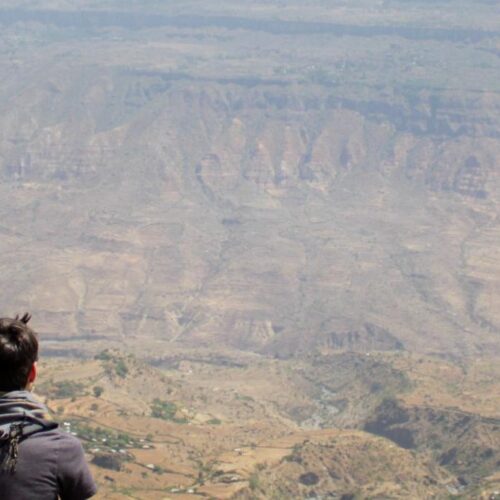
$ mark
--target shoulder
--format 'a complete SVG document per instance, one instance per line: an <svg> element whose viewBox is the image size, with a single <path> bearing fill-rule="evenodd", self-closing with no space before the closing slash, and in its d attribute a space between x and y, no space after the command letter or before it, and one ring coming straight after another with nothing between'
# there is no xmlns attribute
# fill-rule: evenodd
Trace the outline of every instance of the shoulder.
<svg viewBox="0 0 500 500"><path fill-rule="evenodd" d="M68 454L79 455L83 455L83 450L82 445L78 439L72 435L58 428L49 430L38 432L25 440L26 446L33 447L41 447L45 449L51 448L57 456L67 456Z"/></svg>
<svg viewBox="0 0 500 500"><path fill-rule="evenodd" d="M42 440L59 444L78 444L79 442L77 438L70 434L62 430L58 427L52 429L46 430L42 430L31 435L28 440L33 441Z"/></svg>
<svg viewBox="0 0 500 500"><path fill-rule="evenodd" d="M35 494L25 495L12 495L5 498L55 498L54 491L63 500L81 500L92 497L96 491L96 486L87 465L82 444L76 437L58 428L38 432L29 436L20 443L18 467L16 473L16 482L9 481L8 486L14 493L23 488ZM0 499L3 500L6 486L0 474Z"/></svg>
<svg viewBox="0 0 500 500"><path fill-rule="evenodd" d="M66 432L59 429L54 429L53 434L54 432L53 439L57 444L58 454L60 458L64 459L69 459L73 456L82 457L84 454L83 446L79 439L72 435Z"/></svg>
<svg viewBox="0 0 500 500"><path fill-rule="evenodd" d="M62 500L83 500L91 497L96 493L97 488L85 458L85 451L80 441L74 436L59 430L56 435L54 432L54 438L57 442L57 448L55 453L57 464L57 479L59 487L59 495Z"/></svg>

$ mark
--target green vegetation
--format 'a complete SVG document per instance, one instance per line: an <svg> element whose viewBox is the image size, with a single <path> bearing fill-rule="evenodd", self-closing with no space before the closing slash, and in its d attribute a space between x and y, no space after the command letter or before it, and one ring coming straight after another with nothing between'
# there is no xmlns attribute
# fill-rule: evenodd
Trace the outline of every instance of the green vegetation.
<svg viewBox="0 0 500 500"><path fill-rule="evenodd" d="M125 378L129 371L128 368L123 359L117 359L114 366L115 372L120 378Z"/></svg>
<svg viewBox="0 0 500 500"><path fill-rule="evenodd" d="M84 394L84 386L82 383L71 381L59 381L51 384L48 388L44 388L44 392L50 397L54 399L64 399L75 398Z"/></svg>
<svg viewBox="0 0 500 500"><path fill-rule="evenodd" d="M83 441L86 449L94 448L98 447L103 450L109 449L115 451L128 448L141 448L142 444L140 440L132 436L125 432L111 430L99 427L90 427L78 421L70 421L71 427L70 425L71 432L76 433L79 438Z"/></svg>
<svg viewBox="0 0 500 500"><path fill-rule="evenodd" d="M178 418L176 415L178 411L178 408L176 404L168 401L163 401L159 399L155 399L151 407L151 413L152 417L175 422L176 423L183 424L188 422L188 419L184 417Z"/></svg>
<svg viewBox="0 0 500 500"><path fill-rule="evenodd" d="M254 491L258 490L260 486L260 482L258 473L256 472L254 472L250 475L249 480L249 486L252 491Z"/></svg>
<svg viewBox="0 0 500 500"><path fill-rule="evenodd" d="M300 463L302 460L300 456L300 454L302 450L302 445L299 444L295 444L292 448L292 452L284 457L283 456L283 461Z"/></svg>
<svg viewBox="0 0 500 500"><path fill-rule="evenodd" d="M254 400L252 397L245 395L237 393L235 397L237 398L235 399L242 401L253 402Z"/></svg>
<svg viewBox="0 0 500 500"><path fill-rule="evenodd" d="M105 350L95 356L95 358L96 360L109 361L113 359L113 357L111 353L108 349Z"/></svg>
<svg viewBox="0 0 500 500"><path fill-rule="evenodd" d="M125 460L126 462L125 457L120 455L107 453L98 453L93 457L92 462L93 464L105 469L116 471L122 470L122 465Z"/></svg>
<svg viewBox="0 0 500 500"><path fill-rule="evenodd" d="M151 469L153 473L161 475L165 473L166 471L163 467L156 465L155 464L153 469Z"/></svg>
<svg viewBox="0 0 500 500"><path fill-rule="evenodd" d="M216 418L209 419L207 423L211 425L218 425L222 424L222 421L220 419Z"/></svg>
<svg viewBox="0 0 500 500"><path fill-rule="evenodd" d="M104 365L106 373L111 376L115 375L121 378L125 378L129 374L129 369L124 359L119 354L115 354L111 351L107 349L95 356L95 359L102 361Z"/></svg>
<svg viewBox="0 0 500 500"><path fill-rule="evenodd" d="M96 398L99 398L102 394L104 391L104 389L100 386L96 386L94 387L93 388L93 393Z"/></svg>

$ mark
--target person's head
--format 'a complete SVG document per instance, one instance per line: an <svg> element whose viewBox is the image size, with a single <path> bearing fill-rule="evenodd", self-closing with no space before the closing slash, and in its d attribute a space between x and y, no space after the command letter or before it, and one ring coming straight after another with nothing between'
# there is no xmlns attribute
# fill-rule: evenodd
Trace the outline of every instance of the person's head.
<svg viewBox="0 0 500 500"><path fill-rule="evenodd" d="M38 342L36 333L27 325L32 316L27 313L20 318L17 315L14 319L8 318L0 318L0 392L6 392L25 389L33 383L36 377L36 362L38 358Z"/></svg>

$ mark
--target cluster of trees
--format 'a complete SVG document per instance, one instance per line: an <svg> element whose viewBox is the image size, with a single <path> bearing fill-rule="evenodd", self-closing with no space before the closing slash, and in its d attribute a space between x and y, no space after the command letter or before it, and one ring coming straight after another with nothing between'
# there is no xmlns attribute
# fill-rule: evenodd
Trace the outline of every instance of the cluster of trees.
<svg viewBox="0 0 500 500"><path fill-rule="evenodd" d="M172 402L164 401L155 398L151 406L151 413L152 417L172 421L176 423L187 423L188 419L185 417L177 417L178 408L176 404Z"/></svg>

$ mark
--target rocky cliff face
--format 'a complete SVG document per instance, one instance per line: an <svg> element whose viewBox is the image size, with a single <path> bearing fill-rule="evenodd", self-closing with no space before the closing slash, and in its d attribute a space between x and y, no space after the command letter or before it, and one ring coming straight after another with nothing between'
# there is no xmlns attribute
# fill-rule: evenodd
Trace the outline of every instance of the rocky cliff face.
<svg viewBox="0 0 500 500"><path fill-rule="evenodd" d="M6 29L3 40L5 77L1 91L0 149L2 257L0 262L8 285L1 294L5 310L28 308L36 313L49 338L154 338L197 344L219 343L281 356L321 348L363 351L413 349L467 353L496 348L500 317L494 305L498 300L498 213L499 101L494 87L476 93L467 80L458 88L419 84L383 85L380 70L368 64L366 49L369 40L386 67L402 71L400 53L415 47L412 36L396 30L391 37L407 40L387 54L382 31L324 32L338 41L320 52L318 34L301 31L304 43L293 59L282 41L292 32L279 33L269 25L239 24L242 34L222 20L197 26L187 20L157 25L148 22L133 29L119 16L89 14L88 27L75 24L66 13L29 16L8 12L0 14ZM458 42L478 52L496 33L486 32L480 37L446 38L454 58ZM418 56L407 71L427 74L426 61ZM197 36L210 46L203 57L192 51ZM421 32L419 44L435 43L437 33ZM351 37L353 54L340 53L344 37ZM300 66L314 49L319 59L314 66ZM21 32L27 41L28 50L13 41ZM320 65L333 56L333 74ZM37 59L28 49L42 39ZM227 61L213 54L214 48L226 50ZM269 61L287 63L267 72ZM477 70L490 79L491 65ZM240 54L246 61L235 70ZM251 57L262 56L253 68ZM254 41L248 33L262 33ZM258 43L270 43L267 51Z"/></svg>
<svg viewBox="0 0 500 500"><path fill-rule="evenodd" d="M492 474L498 469L498 432L499 420L494 418L486 418L456 410L449 410L422 407L406 408L393 401L386 400L376 411L373 417L365 425L365 430L385 437L393 441L403 448L429 451L440 465L452 471L460 480L464 486L476 482L482 477Z"/></svg>
<svg viewBox="0 0 500 500"><path fill-rule="evenodd" d="M443 470L411 455L408 451L388 444L385 440L375 438L362 433L347 432L341 435L323 439L316 435L295 446L292 453L285 457L277 466L271 467L266 464L256 470L248 488L236 494L233 498L242 499L278 497L302 498L339 498L345 500L364 498L391 497L396 498L415 497L429 497L444 498L460 484Z"/></svg>

